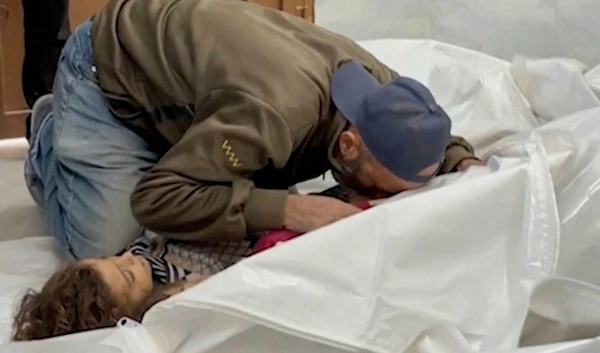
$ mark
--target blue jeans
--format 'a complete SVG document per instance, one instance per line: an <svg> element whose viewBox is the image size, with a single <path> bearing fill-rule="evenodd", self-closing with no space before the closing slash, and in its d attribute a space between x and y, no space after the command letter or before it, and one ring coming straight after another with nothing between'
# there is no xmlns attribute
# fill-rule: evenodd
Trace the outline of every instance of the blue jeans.
<svg viewBox="0 0 600 353"><path fill-rule="evenodd" d="M144 172L153 166L160 157L152 151L144 140L125 126L111 114L108 104L99 85L95 72L92 43L90 38L91 22L86 22L79 27L68 40L59 59L52 97L42 97L34 107L32 117L32 134L31 145L26 163L26 179L33 197L44 209L51 231L65 253L79 259L117 254L144 231L130 211L130 194Z"/></svg>

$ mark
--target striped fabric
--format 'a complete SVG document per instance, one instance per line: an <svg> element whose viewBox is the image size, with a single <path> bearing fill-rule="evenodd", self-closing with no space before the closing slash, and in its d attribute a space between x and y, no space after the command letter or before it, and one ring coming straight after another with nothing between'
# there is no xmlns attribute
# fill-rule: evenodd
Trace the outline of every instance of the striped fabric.
<svg viewBox="0 0 600 353"><path fill-rule="evenodd" d="M191 273L199 275L213 275L251 255L256 242L265 235L272 234L272 231L258 232L250 236L246 240L237 242L219 242L199 244L191 244L173 240L168 240L150 231L146 231L143 236L139 237L136 241L125 249L122 253L129 251L134 255L144 257L150 263L154 282L164 284L186 279ZM338 185L317 194L336 198L349 203L356 193L344 187Z"/></svg>
<svg viewBox="0 0 600 353"><path fill-rule="evenodd" d="M125 249L125 252L130 252L134 255L145 258L150 263L154 283L165 284L170 283L185 279L187 275L192 272L167 261L165 258L166 252L161 250L155 251L156 246L153 244L160 239L145 234L137 239L132 245Z"/></svg>
<svg viewBox="0 0 600 353"><path fill-rule="evenodd" d="M202 244L187 244L182 242L166 239L154 233L146 231L144 235L140 237L122 252L130 252L134 255L145 258L150 264L152 271L152 275L154 283L165 284L185 280L188 275L192 273L200 275L213 275L245 258L251 254L251 241L231 242L222 242Z"/></svg>

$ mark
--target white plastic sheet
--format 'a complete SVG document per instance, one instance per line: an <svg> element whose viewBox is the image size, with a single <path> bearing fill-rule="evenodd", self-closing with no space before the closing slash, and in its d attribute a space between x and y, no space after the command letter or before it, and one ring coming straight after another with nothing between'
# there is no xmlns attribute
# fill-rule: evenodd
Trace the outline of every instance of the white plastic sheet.
<svg viewBox="0 0 600 353"><path fill-rule="evenodd" d="M552 198L552 187L539 145L532 144L516 153L523 156L523 162L511 167L475 170L450 187L443 187L384 205L348 220L323 229L243 262L206 282L156 307L147 315L142 328L127 332L130 337L147 336L136 340L130 339L131 351L182 352L261 352L265 351L298 352L350 352L358 350L368 352L428 352L430 345L418 341L424 336L433 337L436 345L446 349L453 347L477 347L481 349L516 346L520 328L513 323L523 321L527 312L529 294L533 284L551 273L555 264L554 250L558 236L556 212ZM123 329L106 342L122 337ZM438 208L436 204L445 204L453 207ZM312 261L298 261L299 256ZM455 338L447 341L438 338Z"/></svg>
<svg viewBox="0 0 600 353"><path fill-rule="evenodd" d="M567 278L556 277L548 279L539 284L534 293L530 305L530 312L525 323L521 342L521 346L529 346L539 344L539 342L552 343L582 339L595 336L600 332L600 300L600 288L586 283Z"/></svg>
<svg viewBox="0 0 600 353"><path fill-rule="evenodd" d="M584 64L574 60L564 59L527 60L523 58L517 58L512 66L512 75L524 95L539 118L548 121L555 120L575 113L600 106L600 102L587 83L583 73L587 68Z"/></svg>
<svg viewBox="0 0 600 353"><path fill-rule="evenodd" d="M590 70L585 74L585 78L590 87L595 93L599 98L600 96L600 64Z"/></svg>
<svg viewBox="0 0 600 353"><path fill-rule="evenodd" d="M11 139L0 140L0 189L2 193L0 200L0 239L5 240L9 240L22 238L26 236L38 236L47 234L45 221L42 214L31 197L24 182L23 171L23 159L28 147L27 139L23 138ZM0 269L0 277L2 272Z"/></svg>
<svg viewBox="0 0 600 353"><path fill-rule="evenodd" d="M0 242L0 282L3 283L1 291L0 302L0 306L3 310L0 320L0 339L4 340L10 336L12 321L12 312L15 305L15 301L23 295L28 288L39 289L39 286L53 273L60 261L60 257L53 239L49 237L38 237L26 239Z"/></svg>
<svg viewBox="0 0 600 353"><path fill-rule="evenodd" d="M590 92L589 77L581 71L544 72L557 66L534 61L508 63L480 54L430 41L381 40L361 43L393 68L427 83L454 121L453 132L474 142L480 155L489 159L488 167L440 178L424 189L401 195L365 213L310 234L245 261L202 284L151 309L141 326L86 333L42 342L0 346L0 352L47 353L100 352L214 353L219 352L378 352L435 353L458 352L515 353L518 344L534 345L593 336L600 321L590 303L600 302L598 267L598 187L600 178L598 109L590 105L563 99L565 81L570 83L569 92L579 97ZM519 353L560 353L599 352L598 340L586 340L518 349ZM527 85L543 89L519 92L524 80L515 79L515 71L527 77ZM563 116L554 116L549 106L560 101ZM542 328L559 330L554 338L538 334ZM53 262L42 259L49 269ZM587 300L565 300L568 296ZM321 184L313 180L310 188Z"/></svg>
<svg viewBox="0 0 600 353"><path fill-rule="evenodd" d="M172 322L195 310L188 320L179 320L177 331L189 330L180 352L250 352L264 350L263 340L236 340L247 331L265 332L286 346L286 352L308 352L308 345L296 350L285 343L303 337L306 342L314 341L311 351L332 352L360 350L370 352L404 352L421 335L439 327L455 328L464 334L465 343L484 349L515 346L521 328L513 324L525 318L532 284L551 273L555 262L553 249L558 237L557 219L552 198L552 189L539 151L534 148L530 159L522 166L493 171L484 178L477 173L469 180L380 206L380 208L318 231L262 256L252 258L153 310L144 323L150 332L161 330L163 319ZM212 341L208 338L222 332L201 323L223 320L237 329L226 342ZM298 257L312 258L310 262L298 261ZM194 332L196 327L203 327L202 332ZM453 206L439 208L439 204Z"/></svg>

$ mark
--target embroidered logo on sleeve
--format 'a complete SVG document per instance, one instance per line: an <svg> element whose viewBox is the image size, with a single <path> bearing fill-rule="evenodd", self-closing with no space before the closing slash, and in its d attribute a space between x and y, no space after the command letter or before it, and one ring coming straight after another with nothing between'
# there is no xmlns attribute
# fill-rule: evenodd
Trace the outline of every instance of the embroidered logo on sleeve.
<svg viewBox="0 0 600 353"><path fill-rule="evenodd" d="M228 160L234 168L235 167L239 167L242 165L232 148L232 147L229 142L229 140L224 140L223 145L222 143L222 148Z"/></svg>

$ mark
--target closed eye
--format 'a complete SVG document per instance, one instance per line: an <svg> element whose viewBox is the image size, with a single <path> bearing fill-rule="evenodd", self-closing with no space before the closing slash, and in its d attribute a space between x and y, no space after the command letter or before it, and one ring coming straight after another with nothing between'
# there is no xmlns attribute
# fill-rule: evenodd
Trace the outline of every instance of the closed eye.
<svg viewBox="0 0 600 353"><path fill-rule="evenodd" d="M128 278L128 280L130 283L134 283L135 281L135 277L131 271L127 270L124 271L124 272Z"/></svg>
<svg viewBox="0 0 600 353"><path fill-rule="evenodd" d="M117 263L113 262L114 265L120 273L121 273L128 285L129 286L131 286L132 285L134 281L134 277L132 272L128 270L123 270Z"/></svg>

